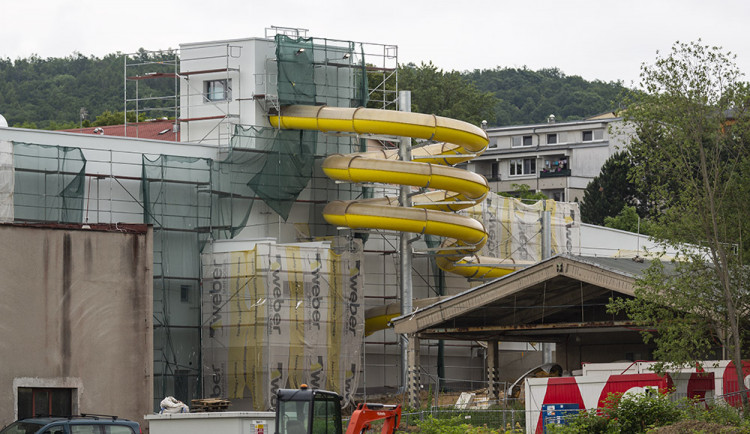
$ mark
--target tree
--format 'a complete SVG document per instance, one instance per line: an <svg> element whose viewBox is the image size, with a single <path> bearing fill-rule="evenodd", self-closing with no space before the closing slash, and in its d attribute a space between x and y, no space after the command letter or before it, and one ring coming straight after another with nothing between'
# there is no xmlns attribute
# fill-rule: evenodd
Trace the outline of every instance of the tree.
<svg viewBox="0 0 750 434"><path fill-rule="evenodd" d="M635 233L649 235L651 234L651 225L649 220L643 219L639 216L634 206L625 205L615 217L610 216L604 217L604 226L611 228L618 229Z"/></svg>
<svg viewBox="0 0 750 434"><path fill-rule="evenodd" d="M492 125L510 125L545 122L551 113L560 121L580 119L611 110L619 105L618 102L626 91L620 82L605 83L600 81L589 82L578 76L567 76L557 68L550 68L533 71L526 68L497 68L493 69L477 70L461 74L483 92L490 92L494 95L496 118L487 120Z"/></svg>
<svg viewBox="0 0 750 434"><path fill-rule="evenodd" d="M658 55L654 65L643 64L640 75L643 92L631 96L623 119L635 128L629 147L635 166L635 181L642 187L649 181L649 198L663 208L654 228L658 237L668 244L682 247L682 259L666 267L657 260L635 287L635 300L613 303L612 309L625 311L638 322L653 329L656 333L644 332L645 339L654 338L659 359L676 365L693 362L710 354L715 338L733 361L737 370L739 391L745 391L742 371L743 341L742 326L747 324L750 314L748 269L742 261L745 250L742 240L750 227L745 202L750 195L750 87L739 80L740 73L730 53L724 53L721 48L705 46L699 42L676 43L667 56ZM747 409L747 393L741 393L743 406Z"/></svg>
<svg viewBox="0 0 750 434"><path fill-rule="evenodd" d="M121 111L117 111L113 112L106 109L102 114L98 115L92 125L95 126L121 125L125 123L126 115ZM127 122L132 123L136 122L136 116L134 112L130 111L127 114ZM138 122L142 122L146 120L146 114L141 112L138 116Z"/></svg>
<svg viewBox="0 0 750 434"><path fill-rule="evenodd" d="M526 184L516 184L512 184L513 191L509 192L499 192L498 194L502 196L509 197L514 197L520 199L521 201L534 202L541 200L546 200L549 198L541 192L532 192L530 186Z"/></svg>
<svg viewBox="0 0 750 434"><path fill-rule="evenodd" d="M484 120L492 121L495 117L494 107L495 99L491 93L479 91L474 84L455 71L447 72L440 70L430 62L426 64L422 63L419 67L412 64L399 68L399 88L412 91L412 111L457 119L478 125Z"/></svg>
<svg viewBox="0 0 750 434"><path fill-rule="evenodd" d="M644 202L638 196L636 186L629 178L631 165L630 157L626 151L621 151L614 154L607 159L601 169L600 174L589 183L584 191L584 196L580 208L582 222L592 224L603 225L606 217L613 217L618 215L626 205L636 206ZM638 214L643 217L646 215Z"/></svg>

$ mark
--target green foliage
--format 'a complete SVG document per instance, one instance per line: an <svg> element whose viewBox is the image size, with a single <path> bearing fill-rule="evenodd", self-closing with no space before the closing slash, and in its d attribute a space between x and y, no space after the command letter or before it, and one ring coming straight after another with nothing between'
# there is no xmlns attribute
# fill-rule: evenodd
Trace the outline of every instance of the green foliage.
<svg viewBox="0 0 750 434"><path fill-rule="evenodd" d="M495 69L460 73L456 71L447 72L442 70L430 63L400 65L398 69L398 88L412 91L412 111L455 118L478 125L483 120L487 120L489 125L511 125L546 121L548 115L555 114L558 120L571 120L580 119L608 111L617 106L617 101L628 91L619 83L588 82L577 76L568 77L557 69L544 69L536 72L525 69ZM370 107L381 108L384 90L379 88L372 92ZM368 72L370 84L383 82L383 76ZM388 91L395 92L395 88L389 88Z"/></svg>
<svg viewBox="0 0 750 434"><path fill-rule="evenodd" d="M599 414L597 410L586 411L584 410L575 415L569 416L567 425L561 425L551 424L547 426L546 432L551 434L615 434L620 432L617 426L610 424L609 418Z"/></svg>
<svg viewBox="0 0 750 434"><path fill-rule="evenodd" d="M38 129L38 127L36 123L27 121L22 122L24 123L15 123L11 125L12 127L19 128Z"/></svg>
<svg viewBox="0 0 750 434"><path fill-rule="evenodd" d="M123 107L123 57L121 53L110 54L102 58L74 53L66 58L41 58L35 55L25 59L0 59L0 110L11 126L28 127L47 129L75 128L81 125L81 108L85 108L89 115L83 124L109 110ZM174 81L168 80L140 80L139 96L156 95L168 95L174 92ZM136 56L139 60L158 61L174 59L174 53L150 53L141 48ZM149 65L152 70L160 65Z"/></svg>
<svg viewBox="0 0 750 434"><path fill-rule="evenodd" d="M640 234L651 235L651 224L649 220L641 219L634 206L625 205L615 217L610 217L608 216L604 218L604 226Z"/></svg>
<svg viewBox="0 0 750 434"><path fill-rule="evenodd" d="M629 395L615 394L608 397L611 407L608 413L611 423L616 423L622 433L636 433L645 432L648 428L667 425L680 419L681 411L677 404L671 400L667 394L659 393L645 393Z"/></svg>
<svg viewBox="0 0 750 434"><path fill-rule="evenodd" d="M694 405L686 405L682 406L683 413L682 420L695 420L699 421L740 427L744 427L749 433L750 429L750 421L743 417L742 413L736 408L722 402L720 402L707 407L699 403Z"/></svg>
<svg viewBox="0 0 750 434"><path fill-rule="evenodd" d="M619 95L628 92L620 83L588 82L577 76L567 76L557 69L537 70L502 68L469 72L443 71L431 63L417 65L411 64L398 66L398 88L412 91L412 110L459 119L478 125L485 119L491 125L505 125L543 122L549 114L555 114L558 120L574 120L611 110L618 105ZM15 126L30 125L48 129L73 128L81 125L81 107L89 113L82 125L109 125L111 121L90 121L108 112L115 113L123 108L123 53L114 53L101 58L74 53L66 58L41 58L35 55L25 59L0 59L0 109L10 124ZM174 52L154 53L141 49L129 58L128 76L134 76L168 71L175 58ZM139 95L143 97L171 95L174 91L172 79L139 80ZM385 80L384 73L368 72L369 81L374 85L385 81L393 88L372 90L370 107L395 94L395 80ZM126 97L134 98L132 81ZM152 102L166 107L171 101ZM156 117L166 115L150 113L145 117Z"/></svg>
<svg viewBox="0 0 750 434"><path fill-rule="evenodd" d="M746 218L745 198L750 196L750 85L739 80L741 73L734 62L734 56L716 47L703 46L699 42L676 43L668 55L658 57L653 65L643 64L641 71L641 87L645 91L632 95L623 119L635 131L628 148L634 162L633 178L641 190L648 193L648 200L660 206L661 212L652 229L655 235L671 245L683 246L685 262L676 263L671 271L654 266L636 285L636 301L613 304L613 310L624 310L641 324L653 326L657 333L653 337L659 347L655 355L661 360L679 364L700 359L710 352L714 338L726 348L738 367L746 345L741 325L750 320L750 281L743 257L749 250L741 241L750 230L750 219ZM738 383L739 390L745 390L741 379Z"/></svg>
<svg viewBox="0 0 750 434"><path fill-rule="evenodd" d="M475 426L468 424L462 416L457 416L450 418L435 418L430 416L416 424L420 432L426 434L496 434L501 432L496 429L492 429L485 426ZM515 429L507 431L502 431L503 432L515 432Z"/></svg>
<svg viewBox="0 0 750 434"><path fill-rule="evenodd" d="M621 213L625 206L637 206L646 202L639 196L635 184L631 181L629 176L632 165L628 152L620 151L609 157L600 170L600 174L591 181L584 191L584 196L580 206L582 222L591 224L604 225L606 217L613 217ZM642 217L646 215L645 205L638 214Z"/></svg>
<svg viewBox="0 0 750 434"><path fill-rule="evenodd" d="M697 361L715 358L719 356L717 345L722 339L722 334L730 326L725 310L721 307L724 303L724 295L720 284L716 278L714 268L697 257L673 261L665 264L658 260L654 261L637 282L634 299L617 299L610 302L607 310L612 313L625 312L634 322L643 327L641 334L646 342L654 341L657 345L653 356L667 366L676 368L692 365ZM734 279L745 279L749 277L745 269L740 277L735 275Z"/></svg>
<svg viewBox="0 0 750 434"><path fill-rule="evenodd" d="M122 125L125 121L126 117L123 111L119 111L113 112L106 109L102 114L97 116L95 121L90 125L95 126ZM136 122L136 116L134 112L127 112L127 122L132 123ZM146 116L145 113L138 113L138 122L142 122L146 120Z"/></svg>
<svg viewBox="0 0 750 434"><path fill-rule="evenodd" d="M411 65L399 67L399 88L412 91L412 111L431 114L465 121L477 125L481 124L482 120L490 121L495 118L494 107L495 99L491 93L478 90L474 84L455 71L447 72L440 70L430 62L419 66Z"/></svg>
<svg viewBox="0 0 750 434"><path fill-rule="evenodd" d="M619 82L606 83L599 81L588 82L579 76L567 76L557 68L545 69L534 71L524 68L499 68L466 72L462 75L475 84L480 91L493 93L496 99L495 106L496 118L487 120L492 125L501 126L545 122L549 114L554 114L557 120L566 121L579 119L606 112L618 107L622 96L629 91Z"/></svg>
<svg viewBox="0 0 750 434"><path fill-rule="evenodd" d="M580 412L570 418L568 425L548 425L547 432L553 434L627 434L646 433L651 429L674 424L681 421L697 421L713 423L723 426L737 427L745 432L750 428L750 422L743 419L740 410L721 404L708 407L703 403L686 399L672 400L669 395L658 393L645 393L632 395L612 394L608 397L605 408Z"/></svg>
<svg viewBox="0 0 750 434"><path fill-rule="evenodd" d="M549 198L541 192L532 192L530 187L526 184L512 184L513 191L509 192L498 192L498 194L507 197L514 197L522 200L523 201L535 202L539 200L545 200Z"/></svg>

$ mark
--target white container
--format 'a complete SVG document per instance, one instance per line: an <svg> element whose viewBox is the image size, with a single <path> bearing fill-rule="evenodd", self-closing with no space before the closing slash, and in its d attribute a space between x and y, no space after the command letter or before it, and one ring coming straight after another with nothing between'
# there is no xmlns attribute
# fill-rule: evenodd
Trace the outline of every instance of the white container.
<svg viewBox="0 0 750 434"><path fill-rule="evenodd" d="M275 412L239 411L225 412L178 413L172 414L153 414L144 416L149 426L150 434L269 434L274 431L275 417Z"/></svg>

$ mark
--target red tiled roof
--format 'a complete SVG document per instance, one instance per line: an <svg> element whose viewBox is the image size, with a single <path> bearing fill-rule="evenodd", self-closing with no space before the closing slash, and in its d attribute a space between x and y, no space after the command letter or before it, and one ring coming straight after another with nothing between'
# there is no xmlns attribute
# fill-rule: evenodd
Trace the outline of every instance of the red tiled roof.
<svg viewBox="0 0 750 434"><path fill-rule="evenodd" d="M172 141L180 141L180 136L179 132L174 132L175 121L171 120L157 120L128 124L126 133L126 125L113 125L97 127L91 127L61 130L65 132L70 132L84 134L96 134L108 136L133 137L148 139Z"/></svg>

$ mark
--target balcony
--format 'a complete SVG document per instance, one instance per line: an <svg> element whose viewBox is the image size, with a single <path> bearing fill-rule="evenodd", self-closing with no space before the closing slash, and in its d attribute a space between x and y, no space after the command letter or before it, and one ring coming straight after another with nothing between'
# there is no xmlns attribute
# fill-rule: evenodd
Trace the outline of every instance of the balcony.
<svg viewBox="0 0 750 434"><path fill-rule="evenodd" d="M539 178L543 178L564 177L571 176L571 170L569 169L555 169L547 171L541 171L539 174Z"/></svg>

